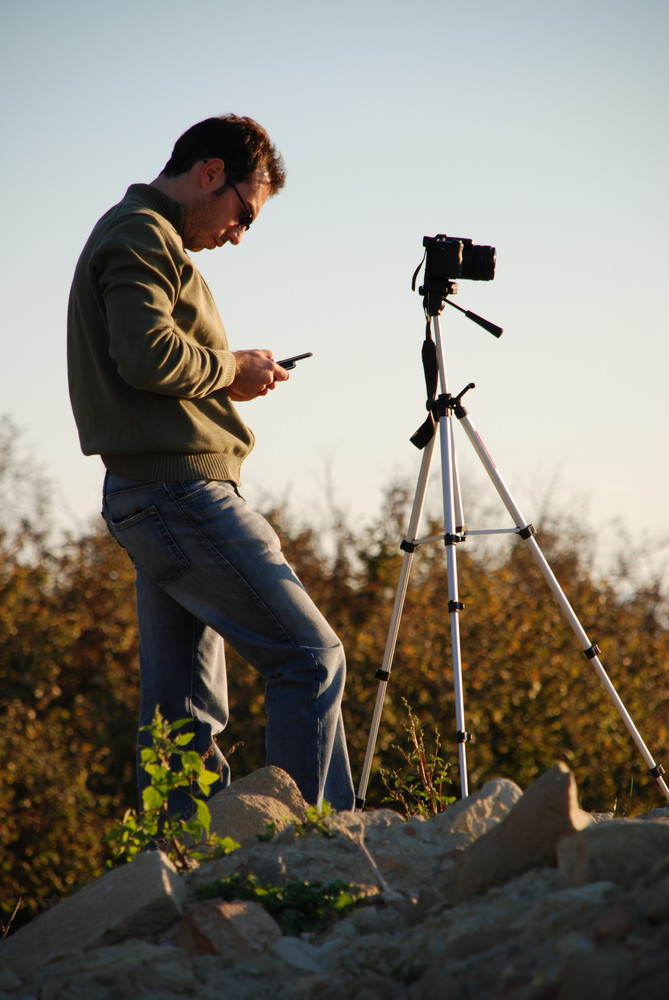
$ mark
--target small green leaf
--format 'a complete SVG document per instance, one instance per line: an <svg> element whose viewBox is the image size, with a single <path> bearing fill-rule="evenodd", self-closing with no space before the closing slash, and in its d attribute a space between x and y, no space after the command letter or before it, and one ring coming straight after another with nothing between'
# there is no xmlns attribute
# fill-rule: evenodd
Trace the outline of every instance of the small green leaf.
<svg viewBox="0 0 669 1000"><path fill-rule="evenodd" d="M211 816L210 811L206 803L200 799L195 800L196 808L196 815L198 820L208 835L211 820Z"/></svg>
<svg viewBox="0 0 669 1000"><path fill-rule="evenodd" d="M156 788L152 786L147 786L142 793L142 800L144 811L149 812L162 809L164 798Z"/></svg>
<svg viewBox="0 0 669 1000"><path fill-rule="evenodd" d="M183 753L182 760L182 767L184 770L189 769L197 772L199 770L204 767L201 757L196 751L187 751Z"/></svg>
<svg viewBox="0 0 669 1000"><path fill-rule="evenodd" d="M219 773L206 770L203 770L201 774L198 775L197 780L198 785L201 791L205 793L211 785L220 780Z"/></svg>

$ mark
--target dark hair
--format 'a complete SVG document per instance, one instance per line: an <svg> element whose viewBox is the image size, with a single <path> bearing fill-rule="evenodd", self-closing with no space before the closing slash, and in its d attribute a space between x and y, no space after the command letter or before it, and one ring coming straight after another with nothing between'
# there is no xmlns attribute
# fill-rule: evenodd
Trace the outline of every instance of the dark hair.
<svg viewBox="0 0 669 1000"><path fill-rule="evenodd" d="M286 175L283 160L264 129L251 118L227 114L222 116L209 118L189 128L176 142L170 158L164 168L163 173L170 177L177 176L187 171L200 160L217 157L225 163L226 172L234 182L246 181L258 169L265 170L269 178L271 194L275 194L284 186Z"/></svg>

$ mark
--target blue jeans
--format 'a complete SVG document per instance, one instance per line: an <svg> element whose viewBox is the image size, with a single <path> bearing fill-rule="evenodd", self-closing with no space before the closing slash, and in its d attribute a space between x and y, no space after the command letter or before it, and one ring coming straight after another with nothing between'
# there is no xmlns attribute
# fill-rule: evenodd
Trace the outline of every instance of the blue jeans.
<svg viewBox="0 0 669 1000"><path fill-rule="evenodd" d="M265 519L249 508L232 483L206 480L179 482L138 482L106 474L102 514L113 537L126 549L135 566L142 698L139 725L149 724L157 705L169 721L191 717L195 739L188 747L208 756L207 767L221 772L221 781L212 787L212 794L230 782L229 766L212 738L228 724L228 707L224 639L265 678L266 760L291 775L308 803L320 805L324 797L337 811L354 808L354 794L341 712L346 666L341 642L306 593L282 553L279 538ZM192 804L186 795L178 796L169 808L190 813ZM147 783L147 775L138 767L139 793Z"/></svg>

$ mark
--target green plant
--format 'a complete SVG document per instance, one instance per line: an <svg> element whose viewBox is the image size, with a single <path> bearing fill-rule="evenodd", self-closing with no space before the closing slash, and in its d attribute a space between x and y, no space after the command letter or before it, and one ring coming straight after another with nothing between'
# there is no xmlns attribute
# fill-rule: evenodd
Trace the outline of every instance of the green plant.
<svg viewBox="0 0 669 1000"><path fill-rule="evenodd" d="M264 832L256 835L259 842L270 842L278 832L279 832L275 821L269 820L266 823Z"/></svg>
<svg viewBox="0 0 669 1000"><path fill-rule="evenodd" d="M313 806L308 808L306 820L293 822L297 836L303 836L312 831L321 833L328 837L333 837L333 833L325 822L326 818L334 814L334 810L328 802L323 802L322 807ZM265 825L265 831L257 835L257 839L262 842L269 842L279 832L275 821L269 819Z"/></svg>
<svg viewBox="0 0 669 1000"><path fill-rule="evenodd" d="M627 803L627 807L622 807L619 811L619 800L617 796L615 800L612 811L613 816L629 817L631 812L634 789L634 780L632 776L629 788Z"/></svg>
<svg viewBox="0 0 669 1000"><path fill-rule="evenodd" d="M440 757L439 752L441 745L439 730L435 727L435 740L434 751L430 752L426 749L424 731L406 699L402 698L403 702L408 714L409 721L403 725L408 737L409 750L394 745L407 765L416 772L407 776L398 772L380 769L380 775L389 793L383 800L397 802L402 805L408 818L414 815L428 816L437 814L455 801L455 797L445 794L444 785L451 782L448 772L451 765Z"/></svg>
<svg viewBox="0 0 669 1000"><path fill-rule="evenodd" d="M314 831L322 833L329 838L334 835L325 822L325 819L334 814L334 811L328 802L324 801L321 807L313 806L308 808L306 821L295 823L297 835L302 836L310 832Z"/></svg>
<svg viewBox="0 0 669 1000"><path fill-rule="evenodd" d="M129 809L114 829L104 837L104 841L113 845L115 860L129 861L147 847L159 846L181 872L188 871L199 861L222 856L240 846L230 838L223 838L210 832L211 816L206 802L191 793L196 787L205 796L219 774L206 769L204 758L194 751L184 749L193 739L192 733L179 731L191 721L182 719L172 723L166 722L157 707L151 723L141 729L151 738L151 746L140 751L141 765L150 778L150 783L142 792L142 813ZM191 817L185 818L171 814L168 807L170 792L184 787L190 791L195 811ZM174 767L176 760L180 766Z"/></svg>
<svg viewBox="0 0 669 1000"><path fill-rule="evenodd" d="M350 884L339 881L324 884L318 881L311 882L289 881L283 887L263 883L253 875L233 875L198 889L197 895L202 899L220 898L226 901L249 900L256 902L274 915L283 933L289 936L297 936L304 932L313 932L328 926L344 916L365 897L353 895Z"/></svg>

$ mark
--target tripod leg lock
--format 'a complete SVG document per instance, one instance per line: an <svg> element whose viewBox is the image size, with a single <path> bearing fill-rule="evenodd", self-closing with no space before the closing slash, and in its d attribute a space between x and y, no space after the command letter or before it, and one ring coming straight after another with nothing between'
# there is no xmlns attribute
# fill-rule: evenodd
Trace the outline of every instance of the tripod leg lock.
<svg viewBox="0 0 669 1000"><path fill-rule="evenodd" d="M385 670L380 666L375 673L375 677L380 680L386 682L390 679L390 670Z"/></svg>
<svg viewBox="0 0 669 1000"><path fill-rule="evenodd" d="M661 764L657 764L652 768L650 770L651 775L656 780L660 778L665 774L665 770Z"/></svg>
<svg viewBox="0 0 669 1000"><path fill-rule="evenodd" d="M449 614L455 612L459 612L465 608L465 604L461 602L450 600L448 606L448 610Z"/></svg>
<svg viewBox="0 0 669 1000"><path fill-rule="evenodd" d="M586 658L590 659L594 659L600 654L601 650L596 644L592 644L591 646L583 651Z"/></svg>
<svg viewBox="0 0 669 1000"><path fill-rule="evenodd" d="M532 524L528 524L527 526L523 528L518 530L518 534L523 540L527 540L527 539L536 534L536 529Z"/></svg>
<svg viewBox="0 0 669 1000"><path fill-rule="evenodd" d="M456 733L457 743L464 743L472 741L472 736L469 732L463 731L459 731Z"/></svg>
<svg viewBox="0 0 669 1000"><path fill-rule="evenodd" d="M417 543L409 541L404 538L400 544L400 550L411 553L415 552L418 547Z"/></svg>

